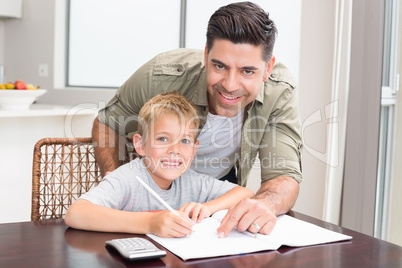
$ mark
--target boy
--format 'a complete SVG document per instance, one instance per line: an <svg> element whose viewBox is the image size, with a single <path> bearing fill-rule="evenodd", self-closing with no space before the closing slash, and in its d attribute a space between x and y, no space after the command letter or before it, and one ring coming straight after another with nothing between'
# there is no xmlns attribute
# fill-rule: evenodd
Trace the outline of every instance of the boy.
<svg viewBox="0 0 402 268"><path fill-rule="evenodd" d="M199 146L197 139L200 122L196 108L184 97L176 93L158 94L146 103L141 109L139 114L138 133L134 135L133 140L136 151L141 157L136 159L107 175L99 185L80 197L68 210L65 220L66 224L74 228L99 231L138 233L151 233L164 237L181 237L191 234L193 223L209 216L219 210L230 208L243 199L254 195L251 190L195 172L189 168ZM135 179L137 175L153 189L170 205L175 209L179 209L180 217L168 211ZM144 211L165 210L157 212L146 212Z"/></svg>

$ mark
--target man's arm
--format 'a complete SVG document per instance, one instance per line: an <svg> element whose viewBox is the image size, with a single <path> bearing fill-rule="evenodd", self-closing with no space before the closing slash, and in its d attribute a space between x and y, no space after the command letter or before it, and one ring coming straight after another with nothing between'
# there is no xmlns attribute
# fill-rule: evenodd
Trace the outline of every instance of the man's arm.
<svg viewBox="0 0 402 268"><path fill-rule="evenodd" d="M299 190L299 184L295 179L286 176L282 176L277 178L269 180L262 184L260 188L257 192L253 199L264 201L268 206L268 207L276 216L287 213L294 205L298 196Z"/></svg>
<svg viewBox="0 0 402 268"><path fill-rule="evenodd" d="M117 133L115 131L99 121L96 117L93 124L92 133L92 139L94 146L95 158L99 165L102 177L104 176L109 172L113 171L121 165L124 158L125 146L125 138Z"/></svg>
<svg viewBox="0 0 402 268"><path fill-rule="evenodd" d="M285 176L281 176L263 183L254 197L242 200L237 205L230 209L222 221L221 225L217 230L220 237L226 237L229 232L237 225L237 229L241 232L246 230L255 233L269 234L273 229L276 223L276 216L286 213L293 207L297 198L299 190L299 185L297 181L290 177Z"/></svg>

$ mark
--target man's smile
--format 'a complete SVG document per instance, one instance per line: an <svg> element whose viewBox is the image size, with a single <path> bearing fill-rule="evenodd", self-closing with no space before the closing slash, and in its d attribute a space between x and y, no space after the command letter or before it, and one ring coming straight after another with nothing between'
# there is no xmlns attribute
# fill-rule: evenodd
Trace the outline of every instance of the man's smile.
<svg viewBox="0 0 402 268"><path fill-rule="evenodd" d="M235 96L236 97L231 97L220 92L219 92L222 97L226 99L231 100L239 99L241 97Z"/></svg>

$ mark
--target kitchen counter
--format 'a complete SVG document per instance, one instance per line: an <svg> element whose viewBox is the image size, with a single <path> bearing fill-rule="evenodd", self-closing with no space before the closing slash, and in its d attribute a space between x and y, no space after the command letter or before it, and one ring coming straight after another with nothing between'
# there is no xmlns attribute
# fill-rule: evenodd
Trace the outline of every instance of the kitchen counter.
<svg viewBox="0 0 402 268"><path fill-rule="evenodd" d="M0 223L26 221L30 221L31 203L33 150L36 142L43 138L56 137L90 137L93 121L97 115L98 107L94 104L90 104L86 103L70 107L65 106L45 105L33 104L28 110L0 110L0 131L1 135L0 144L0 205Z"/></svg>
<svg viewBox="0 0 402 268"><path fill-rule="evenodd" d="M3 118L16 117L26 117L49 116L56 116L77 115L92 115L98 112L98 108L95 104L85 104L73 106L72 107L66 106L61 106L46 104L32 104L29 109L21 110L12 110L0 109L0 118L5 117Z"/></svg>

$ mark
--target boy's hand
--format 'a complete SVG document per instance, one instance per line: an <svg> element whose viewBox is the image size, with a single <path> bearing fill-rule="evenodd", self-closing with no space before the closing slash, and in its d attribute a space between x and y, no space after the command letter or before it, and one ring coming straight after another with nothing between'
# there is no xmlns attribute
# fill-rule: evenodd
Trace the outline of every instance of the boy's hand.
<svg viewBox="0 0 402 268"><path fill-rule="evenodd" d="M191 234L192 232L193 223L188 219L187 215L186 215L178 210L179 216L169 211L161 211L163 212L152 213L154 214L151 218L149 222L150 228L151 233L161 237L183 237Z"/></svg>
<svg viewBox="0 0 402 268"><path fill-rule="evenodd" d="M193 202L189 203L186 203L178 210L183 212L189 217L190 217L193 222L200 222L205 218L210 216L211 214L209 208L203 204Z"/></svg>

